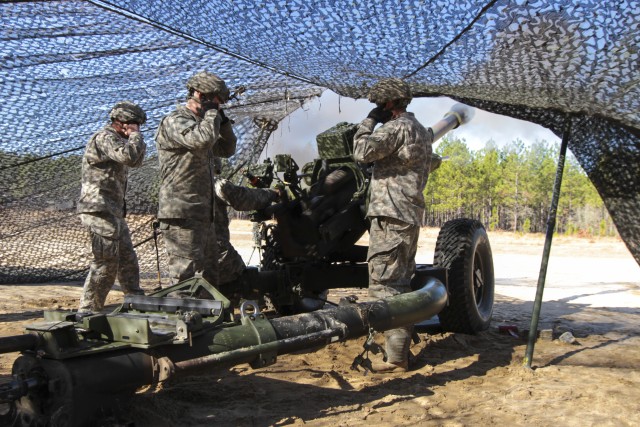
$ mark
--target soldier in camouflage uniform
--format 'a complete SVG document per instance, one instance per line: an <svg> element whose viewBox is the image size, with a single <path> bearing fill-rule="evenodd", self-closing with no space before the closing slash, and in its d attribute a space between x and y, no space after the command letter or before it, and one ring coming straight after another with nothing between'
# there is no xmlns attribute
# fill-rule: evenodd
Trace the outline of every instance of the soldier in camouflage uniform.
<svg viewBox="0 0 640 427"><path fill-rule="evenodd" d="M110 112L111 123L93 135L86 147L82 162L82 186L77 208L82 223L89 229L91 238L93 257L80 302L79 312L98 312L102 310L109 291L112 287L116 278L125 294L144 294L139 285L139 269L137 257L132 244L128 227L124 219L125 213L125 193L127 184L128 168L142 165L146 150L146 146L139 128L146 120L146 113L136 104L126 101L117 103Z"/></svg>
<svg viewBox="0 0 640 427"><path fill-rule="evenodd" d="M280 193L274 189L249 188L236 185L225 179L217 178L215 185L216 200L215 209L215 227L219 253L219 280L221 287L234 281L240 277L246 266L241 256L230 243L229 220L227 208L231 207L237 211L247 211L265 208L278 199Z"/></svg>
<svg viewBox="0 0 640 427"><path fill-rule="evenodd" d="M161 182L160 186L158 216L169 260L169 274L173 283L188 279L198 274L213 285L218 285L218 254L214 223L214 208L215 156L228 157L234 154L237 140L232 128L232 124L220 107L228 100L230 94L225 82L215 75L204 71L196 74L187 81L188 95L186 105L180 106L162 119L156 134L156 144L159 158Z"/></svg>
<svg viewBox="0 0 640 427"><path fill-rule="evenodd" d="M354 157L356 161L373 164L367 215L371 222L369 246L367 258L369 273L369 294L377 299L411 291L410 282L415 270L415 258L420 225L425 206L423 192L427 181L432 152L433 132L420 124L412 113L405 111L412 98L410 87L400 79L383 79L374 85L369 94L369 100L377 105L361 123L354 137ZM385 331L387 362L373 363L374 372L402 372L408 370L408 360L412 331L411 326ZM378 123L383 125L374 130Z"/></svg>

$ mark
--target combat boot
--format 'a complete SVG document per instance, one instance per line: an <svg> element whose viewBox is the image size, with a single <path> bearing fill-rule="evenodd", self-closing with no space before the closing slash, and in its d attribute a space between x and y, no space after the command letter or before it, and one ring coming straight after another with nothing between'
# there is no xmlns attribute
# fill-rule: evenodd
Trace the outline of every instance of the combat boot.
<svg viewBox="0 0 640 427"><path fill-rule="evenodd" d="M399 328L393 329L384 332L385 340L385 351L386 355L390 361L382 361L372 363L372 371L378 373L394 373L407 372L410 346L411 341L412 327L403 327Z"/></svg>
<svg viewBox="0 0 640 427"><path fill-rule="evenodd" d="M390 362L381 361L377 362L373 362L371 368L373 373L382 373L380 374L389 373L403 373L408 371L408 361L398 362Z"/></svg>

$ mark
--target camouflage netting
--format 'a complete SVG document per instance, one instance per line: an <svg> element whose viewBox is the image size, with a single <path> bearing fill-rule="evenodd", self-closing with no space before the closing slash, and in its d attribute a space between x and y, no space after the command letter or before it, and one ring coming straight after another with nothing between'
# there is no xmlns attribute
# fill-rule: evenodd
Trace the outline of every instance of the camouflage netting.
<svg viewBox="0 0 640 427"><path fill-rule="evenodd" d="M268 1L25 1L0 3L0 133L0 283L83 279L89 262L86 236L73 209L80 187L80 158L88 138L106 122L110 106L126 98L144 107L149 119L143 130L149 148L144 167L132 171L127 199L132 237L138 248L143 276L152 277L156 274L156 255L150 223L156 208L157 164L153 135L161 117L184 100L186 78L205 68L223 77L231 88L246 85L247 93L226 108L240 137L238 153L228 164L235 169L259 154L276 124L327 87L346 97L363 98L376 79L390 76L408 79L417 96L447 96L472 106L540 124L561 135L567 119L572 121L569 146L599 191L621 235L636 260L640 263L640 91L639 81L640 5L637 1L405 1L370 0L365 2L290 0Z"/></svg>

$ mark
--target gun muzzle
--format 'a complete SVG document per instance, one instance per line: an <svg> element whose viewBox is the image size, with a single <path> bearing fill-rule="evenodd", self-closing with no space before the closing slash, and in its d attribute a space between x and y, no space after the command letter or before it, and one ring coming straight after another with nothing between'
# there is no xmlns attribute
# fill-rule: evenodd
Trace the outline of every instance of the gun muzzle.
<svg viewBox="0 0 640 427"><path fill-rule="evenodd" d="M451 130L452 130L470 121L473 117L476 110L463 104L458 103L453 106L450 111L445 114L445 117L431 127L434 134L434 142L438 140Z"/></svg>

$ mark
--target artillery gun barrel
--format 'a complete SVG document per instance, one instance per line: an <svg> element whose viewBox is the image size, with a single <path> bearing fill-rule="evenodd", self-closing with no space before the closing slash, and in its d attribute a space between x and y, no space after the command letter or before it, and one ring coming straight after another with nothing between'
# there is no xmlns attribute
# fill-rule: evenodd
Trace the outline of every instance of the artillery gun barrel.
<svg viewBox="0 0 640 427"><path fill-rule="evenodd" d="M434 142L440 139L448 132L470 121L473 117L475 113L474 109L463 104L458 103L453 106L450 111L446 113L443 119L431 126L434 136Z"/></svg>
<svg viewBox="0 0 640 427"><path fill-rule="evenodd" d="M248 363L254 368L260 368L274 363L277 355L285 354L304 349L314 349L335 342L354 338L368 334L371 329L380 332L431 318L443 309L447 300L447 292L443 283L431 276L418 290L372 302L354 303L345 302L334 308L268 320L257 308L257 304L248 302L249 307L241 307L241 323L228 326L213 326L202 334L177 342L171 341L148 348L133 348L120 342L108 341L98 343L94 347L88 342L79 347L73 343L74 323L61 322L38 329L45 336L34 346L34 339L10 337L0 345L4 349L20 348L24 352L13 364L13 381L0 386L0 403L11 403L13 409L5 414L0 414L0 425L20 425L19 419L31 420L34 425L87 425L96 413L115 403L118 397L133 393L137 388L165 381L181 371L199 368L213 368ZM123 332L129 334L138 332L147 313L137 318L132 313L114 314L108 316L115 317ZM106 322L104 315L98 315L97 321ZM179 323L178 330L185 327L186 323ZM157 297L158 305L163 299Z"/></svg>
<svg viewBox="0 0 640 427"><path fill-rule="evenodd" d="M0 354L13 352L33 350L37 347L39 343L39 339L37 335L29 334L20 335L5 337L0 338Z"/></svg>
<svg viewBox="0 0 640 427"><path fill-rule="evenodd" d="M445 286L436 278L429 278L423 286L415 291L372 302L345 305L318 311L273 319L269 321L275 332L274 340L263 343L256 343L252 345L175 363L176 369L181 370L225 363L250 363L262 354L285 354L303 349L312 348L322 344L360 337L368 333L371 328L379 332L403 326L412 325L435 316L443 309L447 299ZM217 334L209 348L215 347L218 343L228 345L234 341L223 335ZM235 333L230 327L229 334Z"/></svg>

